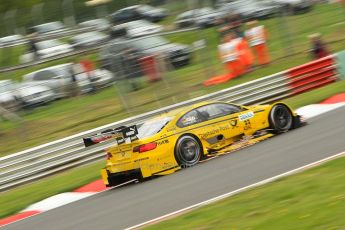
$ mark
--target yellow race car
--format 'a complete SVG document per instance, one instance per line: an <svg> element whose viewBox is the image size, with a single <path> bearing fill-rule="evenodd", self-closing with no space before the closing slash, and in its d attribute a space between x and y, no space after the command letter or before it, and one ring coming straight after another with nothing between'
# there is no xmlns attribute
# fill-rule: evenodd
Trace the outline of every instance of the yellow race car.
<svg viewBox="0 0 345 230"><path fill-rule="evenodd" d="M181 168L193 166L203 159L212 156L223 149L241 141L247 137L256 137L268 132L275 133L281 133L298 127L303 124L300 117L286 104L278 103L267 105L243 106L221 102L208 102L185 107L168 112L147 121L142 124L108 130L84 139L85 146L89 146L112 138L117 142L111 147L107 149L107 156L106 167L101 170L101 175L106 186L114 186L132 179L141 179L157 175L164 175L169 174Z"/></svg>

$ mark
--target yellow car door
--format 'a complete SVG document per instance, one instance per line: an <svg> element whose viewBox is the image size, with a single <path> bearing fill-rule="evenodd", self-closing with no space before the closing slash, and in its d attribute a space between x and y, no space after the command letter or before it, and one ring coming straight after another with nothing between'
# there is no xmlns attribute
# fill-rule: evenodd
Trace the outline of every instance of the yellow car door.
<svg viewBox="0 0 345 230"><path fill-rule="evenodd" d="M202 134L199 136L211 146L215 148L220 148L233 142L237 140L239 136L240 136L244 126L239 119L238 114L243 110L239 106L226 103L213 103L197 108L197 110L201 115L204 119L203 125L198 128L198 132Z"/></svg>

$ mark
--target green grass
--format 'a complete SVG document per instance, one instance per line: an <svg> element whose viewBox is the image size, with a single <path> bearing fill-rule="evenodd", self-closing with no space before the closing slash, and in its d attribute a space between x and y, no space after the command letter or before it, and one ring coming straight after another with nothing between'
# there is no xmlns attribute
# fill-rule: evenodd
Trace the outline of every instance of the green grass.
<svg viewBox="0 0 345 230"><path fill-rule="evenodd" d="M12 190L1 193L0 200L0 218L13 214L23 209L32 203L62 192L70 191L94 180L100 177L99 174L99 169L104 165L104 161L73 169L67 172L58 174L47 178L40 181L31 183ZM340 81L318 89L284 100L295 109L301 106L313 103L317 103L337 93L345 92L345 81Z"/></svg>
<svg viewBox="0 0 345 230"><path fill-rule="evenodd" d="M197 51L194 55L192 64L184 68L169 72L163 72L163 81L150 84L142 80L142 89L135 92L129 92L127 82L119 82L113 87L104 90L93 95L84 95L76 98L64 99L36 109L23 111L18 114L22 117L22 122L17 123L0 120L0 157L8 154L51 141L106 124L137 114L155 109L222 89L272 74L309 61L309 56L301 51L308 49L308 41L306 37L309 33L318 32L325 34L325 39L329 44L329 48L333 51L339 51L344 49L343 42L331 42L340 39L345 39L345 29L338 23L343 21L340 4L320 4L311 13L287 17L286 20L292 25L293 41L291 45L295 55L283 58L286 54L282 41L280 40L279 19L275 18L263 21L270 32L269 46L273 63L269 66L257 70L223 84L210 87L203 87L202 82L212 76L224 73L224 69L217 57L218 36L214 28L200 31L194 31L166 36L172 41L190 44L202 38L206 40L208 46L203 50ZM0 74L0 79L11 78L19 81L22 75L41 68L85 57L77 57L71 57L20 70ZM96 62L97 54L89 54L86 58L90 58ZM126 106L120 101L119 92L125 98ZM312 17L323 18L321 22L313 22Z"/></svg>
<svg viewBox="0 0 345 230"><path fill-rule="evenodd" d="M315 230L320 229L345 229L345 223L344 215L345 211L345 175L344 170L345 158L343 157L302 173L284 178L277 181L234 196L210 205L195 210L178 217L150 226L144 229L206 229L255 229L259 230L280 229L289 229L293 230L298 229L311 229Z"/></svg>

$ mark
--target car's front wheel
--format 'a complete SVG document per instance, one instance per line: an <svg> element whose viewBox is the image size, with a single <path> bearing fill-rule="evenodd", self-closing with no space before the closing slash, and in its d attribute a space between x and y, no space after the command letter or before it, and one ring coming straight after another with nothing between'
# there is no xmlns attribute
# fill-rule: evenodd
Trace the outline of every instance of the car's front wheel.
<svg viewBox="0 0 345 230"><path fill-rule="evenodd" d="M280 133L288 131L292 127L293 123L293 118L290 110L287 106L282 104L277 104L279 105L274 105L271 110L269 115L269 119L270 125L274 132L276 133Z"/></svg>
<svg viewBox="0 0 345 230"><path fill-rule="evenodd" d="M177 142L175 148L175 158L177 162L180 166L184 168L186 167L190 167L198 163L202 155L202 149L201 145L197 139L192 136L188 135L187 135L180 137Z"/></svg>

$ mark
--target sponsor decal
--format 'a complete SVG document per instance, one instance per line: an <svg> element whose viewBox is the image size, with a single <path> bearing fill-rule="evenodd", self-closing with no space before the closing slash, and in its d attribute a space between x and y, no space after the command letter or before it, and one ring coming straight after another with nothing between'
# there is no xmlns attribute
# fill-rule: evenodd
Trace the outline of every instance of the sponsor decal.
<svg viewBox="0 0 345 230"><path fill-rule="evenodd" d="M138 159L133 162L136 162L143 161L149 159L149 157L144 158Z"/></svg>
<svg viewBox="0 0 345 230"><path fill-rule="evenodd" d="M222 132L223 131L225 131L231 128L230 127L229 125L224 125L226 126L220 126L216 129L208 131L202 134L201 133L201 137L205 139L211 136L211 137Z"/></svg>
<svg viewBox="0 0 345 230"><path fill-rule="evenodd" d="M244 123L244 130L248 130L252 128L250 120L245 120Z"/></svg>
<svg viewBox="0 0 345 230"><path fill-rule="evenodd" d="M232 128L233 129L237 127L238 127L238 120L236 119L232 119L231 121L230 119L230 124Z"/></svg>
<svg viewBox="0 0 345 230"><path fill-rule="evenodd" d="M254 113L251 111L243 114L241 114L239 115L239 119L240 121L244 121L250 119L254 117Z"/></svg>
<svg viewBox="0 0 345 230"><path fill-rule="evenodd" d="M205 139L209 137L219 133L221 131L219 129L215 129L215 130L208 131L205 133L201 134L201 137Z"/></svg>
<svg viewBox="0 0 345 230"><path fill-rule="evenodd" d="M163 140L158 142L157 141L157 145L162 145L170 143L169 142L169 140Z"/></svg>
<svg viewBox="0 0 345 230"><path fill-rule="evenodd" d="M176 127L170 127L172 128L168 128L167 131L167 132L171 132L176 130Z"/></svg>

